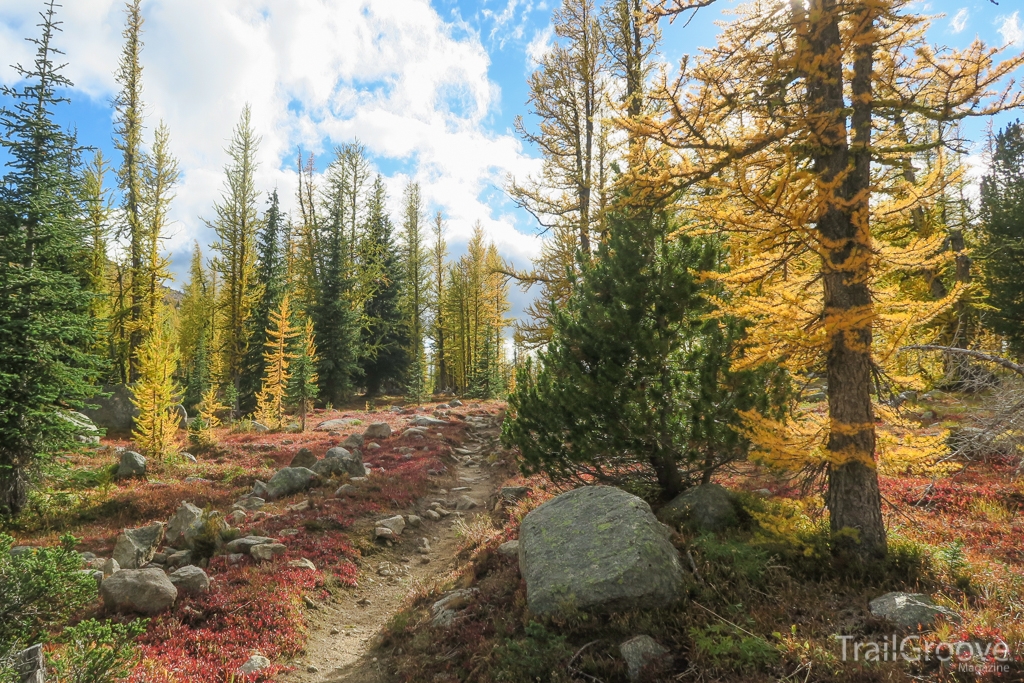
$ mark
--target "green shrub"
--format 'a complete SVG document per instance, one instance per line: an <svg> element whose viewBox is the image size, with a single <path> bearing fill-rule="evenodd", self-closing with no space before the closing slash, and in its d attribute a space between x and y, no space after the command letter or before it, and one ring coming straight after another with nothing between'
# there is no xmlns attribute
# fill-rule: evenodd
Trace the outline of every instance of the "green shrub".
<svg viewBox="0 0 1024 683"><path fill-rule="evenodd" d="M566 679L558 674L565 669L563 665L572 655L574 651L568 644L565 636L550 631L542 624L532 621L525 627L525 638L509 639L499 646L497 653L498 669L497 680L506 683L533 683L538 680L553 682Z"/></svg>
<svg viewBox="0 0 1024 683"><path fill-rule="evenodd" d="M710 665L718 669L749 673L766 670L779 661L780 652L763 638L743 633L733 626L722 624L713 624L707 627L690 629L690 633L699 657L706 660Z"/></svg>
<svg viewBox="0 0 1024 683"><path fill-rule="evenodd" d="M12 557L10 553L14 538L0 533L0 653L8 652L18 643L34 643L46 639L48 629L64 622L74 613L95 599L97 595L96 581L90 574L82 572L83 562L81 555L73 549L78 541L69 533L61 537L61 543L58 547L35 549Z"/></svg>
<svg viewBox="0 0 1024 683"><path fill-rule="evenodd" d="M66 645L50 662L53 670L55 683L111 683L124 680L129 676L138 660L135 639L145 631L147 620L134 621L124 624L86 620L75 626L64 629L59 641Z"/></svg>

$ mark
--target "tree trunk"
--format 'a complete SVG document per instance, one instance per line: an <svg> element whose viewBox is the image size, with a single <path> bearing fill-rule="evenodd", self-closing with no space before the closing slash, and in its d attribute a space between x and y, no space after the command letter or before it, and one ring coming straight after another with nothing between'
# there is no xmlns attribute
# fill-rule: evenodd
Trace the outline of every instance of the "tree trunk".
<svg viewBox="0 0 1024 683"><path fill-rule="evenodd" d="M0 517L16 517L23 509L27 503L27 482L25 478L23 468L19 466L0 466Z"/></svg>
<svg viewBox="0 0 1024 683"><path fill-rule="evenodd" d="M826 365L830 419L828 508L835 548L863 561L886 555L886 540L875 460L875 434L872 401L872 361L871 356L873 307L870 291L871 238L869 220L871 105L871 76L874 44L867 38L857 48L851 85L853 144L849 145L843 92L844 80L838 9L834 0L812 0L807 41L812 58L806 81L813 119L811 135L815 169L821 179L819 228L825 250L823 261L824 306L823 317L829 340ZM873 29L867 8L852 17L861 23L862 36ZM838 189L833 183L845 173Z"/></svg>

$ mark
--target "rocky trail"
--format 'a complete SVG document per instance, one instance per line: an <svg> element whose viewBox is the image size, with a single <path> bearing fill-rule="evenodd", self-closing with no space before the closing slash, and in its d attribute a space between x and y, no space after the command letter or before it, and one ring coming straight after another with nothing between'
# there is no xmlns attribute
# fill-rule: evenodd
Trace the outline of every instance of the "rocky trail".
<svg viewBox="0 0 1024 683"><path fill-rule="evenodd" d="M470 415L466 420L468 426L466 442L452 450L456 462L447 485L419 500L413 508L400 512L421 517L420 527L406 526L397 542L363 559L357 587L344 590L325 603L306 603L310 631L304 654L289 663L296 669L277 678L286 683L379 683L388 680L383 653L373 653L374 641L383 628L404 606L410 596L458 569L459 529L478 515L486 515L494 504L498 487L507 476L492 468L488 458L497 446L501 416ZM369 537L374 534L374 521L366 520L352 531Z"/></svg>

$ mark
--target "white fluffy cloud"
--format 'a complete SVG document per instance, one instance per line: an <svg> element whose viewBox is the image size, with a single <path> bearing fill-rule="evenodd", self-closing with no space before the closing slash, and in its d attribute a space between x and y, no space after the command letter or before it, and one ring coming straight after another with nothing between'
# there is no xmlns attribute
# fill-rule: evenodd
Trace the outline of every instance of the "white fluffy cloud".
<svg viewBox="0 0 1024 683"><path fill-rule="evenodd" d="M960 33L965 29L969 16L969 10L965 7L959 10L950 21L949 25L952 33Z"/></svg>
<svg viewBox="0 0 1024 683"><path fill-rule="evenodd" d="M358 137L378 161L397 160L408 173L393 175L388 184L394 200L407 180L419 181L430 210L441 209L449 220L451 242L464 240L478 219L503 253L522 263L539 249L539 239L516 231L513 219L487 201L506 174L525 175L537 169L513 135L488 131L487 121L501 97L497 86L488 77L489 58L476 33L445 23L426 0L146 0L143 61L148 123L164 120L170 126L173 150L181 160L182 178L174 208L176 233L167 246L180 257L194 239L207 244L211 238L198 216L210 217L222 184L223 150L245 102L251 103L255 128L262 137L258 183L263 189L279 188L285 206L290 206L296 183L294 161L299 149L329 155L335 145ZM67 54L68 74L83 94L105 101L117 91L114 76L121 44L124 4L119 0L74 0L59 11L65 26L59 43ZM29 61L32 54L22 38L35 34L37 0L0 0L0 52L9 62ZM11 83L14 71L0 69L0 81ZM512 0L505 9L514 15L516 2Z"/></svg>
<svg viewBox="0 0 1024 683"><path fill-rule="evenodd" d="M1011 45L1018 47L1024 47L1024 30L1019 19L1019 13L1015 12L1011 15L997 18L998 31L1002 36L1004 44Z"/></svg>

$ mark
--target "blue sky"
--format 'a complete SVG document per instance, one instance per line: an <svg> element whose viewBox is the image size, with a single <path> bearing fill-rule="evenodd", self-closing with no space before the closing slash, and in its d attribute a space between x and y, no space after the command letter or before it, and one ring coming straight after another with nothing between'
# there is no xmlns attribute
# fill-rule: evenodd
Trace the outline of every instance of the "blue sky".
<svg viewBox="0 0 1024 683"><path fill-rule="evenodd" d="M539 170L536 154L517 139L512 128L515 116L526 114L526 79L551 36L550 21L554 0L144 0L145 29L144 82L149 125L165 120L183 173L172 213L174 234L165 242L176 274L184 274L193 240L208 245L212 236L200 217L209 217L222 186L223 150L244 103L252 103L255 127L263 137L258 184L263 190L279 189L286 208L290 208L296 184L294 161L298 149L317 154L321 169L334 146L357 137L369 148L374 164L386 177L396 215L402 188L411 178L421 183L429 214L441 209L449 219L449 241L453 254L461 252L474 222L479 220L504 256L524 267L542 244L529 217L516 211L500 189L509 173L519 178ZM114 159L110 100L117 88L113 78L121 42L123 0L65 0L60 44L67 54L67 73L76 84L63 118L77 127L81 143L99 148ZM934 43L959 47L979 36L991 44L1024 47L1024 17L1015 9L1020 0L928 0L917 5L937 17L929 36ZM23 38L32 35L42 0L0 0L0 63L30 62L31 50ZM669 64L713 41L723 11L736 6L736 0L719 0L718 6L700 12L689 25L664 23L662 54ZM982 140L987 121L974 121L968 127L969 136ZM531 295L513 291L513 314L519 312ZM0 66L0 84L14 83L14 70ZM1014 118L1004 114L996 125Z"/></svg>

